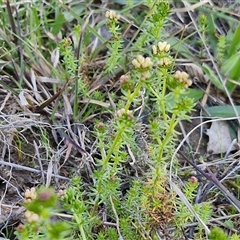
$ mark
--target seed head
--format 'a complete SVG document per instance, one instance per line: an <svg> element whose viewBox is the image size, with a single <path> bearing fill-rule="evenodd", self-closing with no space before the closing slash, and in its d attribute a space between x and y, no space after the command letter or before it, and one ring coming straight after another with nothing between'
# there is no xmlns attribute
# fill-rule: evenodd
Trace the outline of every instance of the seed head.
<svg viewBox="0 0 240 240"><path fill-rule="evenodd" d="M160 52L168 52L170 48L170 44L169 44L165 41L163 42L158 42L158 48Z"/></svg>
<svg viewBox="0 0 240 240"><path fill-rule="evenodd" d="M36 190L33 186L31 189L26 189L25 193L24 194L25 198L25 202L28 203L34 200L35 198L36 200L37 195Z"/></svg>
<svg viewBox="0 0 240 240"><path fill-rule="evenodd" d="M152 50L154 55L158 54L159 53L165 52L165 53L169 51L171 46L166 41L164 42L158 42L157 46L155 45L152 46Z"/></svg>
<svg viewBox="0 0 240 240"><path fill-rule="evenodd" d="M24 215L25 215L26 220L30 223L35 222L37 222L39 219L39 215L28 210L27 210Z"/></svg>
<svg viewBox="0 0 240 240"><path fill-rule="evenodd" d="M171 58L167 57L165 57L161 58L158 62L158 65L161 66L166 67L171 66L172 62Z"/></svg>
<svg viewBox="0 0 240 240"><path fill-rule="evenodd" d="M117 21L120 19L120 16L116 14L116 12L111 10L109 11L107 11L105 15L107 19L108 18L112 20Z"/></svg>
<svg viewBox="0 0 240 240"><path fill-rule="evenodd" d="M192 80L189 79L189 76L186 72L182 71L184 72L177 70L174 75L175 79L176 79L180 82L183 83L186 88L187 88L192 85Z"/></svg>
<svg viewBox="0 0 240 240"><path fill-rule="evenodd" d="M143 69L147 69L151 67L153 65L150 58L148 57L144 58L142 55L138 55L135 60L134 58L132 62L132 63L136 68Z"/></svg>

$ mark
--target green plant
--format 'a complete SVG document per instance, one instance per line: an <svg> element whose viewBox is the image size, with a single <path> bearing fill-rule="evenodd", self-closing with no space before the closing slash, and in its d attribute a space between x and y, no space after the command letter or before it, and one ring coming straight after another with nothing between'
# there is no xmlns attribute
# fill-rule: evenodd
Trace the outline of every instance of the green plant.
<svg viewBox="0 0 240 240"><path fill-rule="evenodd" d="M122 17L123 13L131 14L132 1L118 1L127 3L124 9L117 13L110 10L98 26L106 22L111 38L107 41L88 22L92 13L88 12L89 6L84 3L71 7L61 1L46 6L46 12L41 18L36 4L27 12L31 18L29 30L29 38L22 38L19 32L9 31L4 24L1 40L2 46L0 51L4 64L8 63L3 72L12 80L14 87L0 82L2 86L16 96L21 91L27 110L42 116L48 127L37 122L31 130L41 135L39 139L41 150L37 160L44 159L42 168L46 169L48 159L56 158L54 171L61 171L69 158L74 167L69 170L69 164L65 170L72 178L63 197L58 201L52 189L40 188L36 195L34 190L28 191L25 197L30 201L26 205L25 223L16 229L16 236L20 239L130 239L159 239L159 232L168 233L168 229L173 227L175 237L182 236L182 230L195 219L186 202L171 189L170 175L172 171L181 172L177 160L170 166L170 161L179 139L178 124L183 120L189 120L189 115L199 97L195 97L194 89L189 89L192 83L187 73L176 69L174 51L182 48L164 41L164 29L170 9L168 1L150 1L145 1L146 13L142 12L143 19L137 20L142 22L129 41L123 42L125 24ZM204 224L210 220L212 212L211 205L207 203L195 204L198 183L195 177L183 185L183 195ZM237 55L238 44L235 36L229 52L225 50L229 39L223 35L219 39L217 49L213 50L218 56L217 60L220 67L224 69L227 59L226 54ZM100 82L93 86L91 82L97 75L93 70L88 68L103 48L107 47L105 66L96 72L100 74ZM200 18L200 31L206 42L211 32L206 18L204 14ZM88 48L93 36L98 38L103 44L92 52ZM203 239L206 235L201 225L197 223L195 239ZM15 53L14 48L24 51L26 63ZM33 98L25 96L22 89L29 85ZM24 157L25 153L21 142L16 141L16 146ZM28 24L23 16L19 24L26 31ZM225 236L221 231L212 230L210 236L219 235ZM200 54L204 56L203 42L199 40ZM88 131L78 128L79 122L87 125ZM75 147L83 157L79 160L78 152L69 152ZM15 40L8 42L8 30ZM16 79L11 76L13 69L18 73ZM60 210L66 218L58 219ZM212 68L205 68L205 72L211 74ZM70 32L62 32L66 24ZM109 79L106 85L101 78ZM184 47L184 52L189 54L189 50ZM82 177L72 177L78 173ZM48 172L48 178L51 169L49 164ZM50 37L46 39L45 30ZM23 47L19 48L19 40ZM32 75L29 81L29 71ZM19 129L24 128L24 123Z"/></svg>
<svg viewBox="0 0 240 240"><path fill-rule="evenodd" d="M63 200L63 207L73 215L73 222L71 226L72 236L78 236L82 239L93 239L95 235L100 239L104 236L107 239L116 239L120 236L127 239L137 239L149 236L155 237L154 226L160 225L163 230L168 224L174 222L174 207L175 195L169 191L166 166L174 150L178 134L175 129L179 122L184 119L188 119L187 113L191 111L194 105L193 100L185 95L191 83L186 73L178 71L174 72L174 61L170 54L170 45L166 42L159 42L160 33L169 10L169 6L166 1L157 3L153 2L148 4L151 10L144 22L144 26L147 30L146 34L142 34L133 45L132 49L136 49L149 57L138 54L132 61L132 66L129 72L121 77L121 88L122 94L116 104L116 111L111 113L113 117L107 125L99 121L95 125L95 131L100 157L96 160L96 166L92 178L93 183L87 192L80 187L81 179L73 179ZM140 151L135 134L140 131L138 120L134 115L133 106L140 103L142 97L146 98L148 102L154 106L148 118L149 144L149 166L144 166L147 175L128 183L130 188L126 193L125 200L122 200L121 181L120 174L125 171L125 166L129 160L126 148L130 149L136 157ZM109 58L106 64L106 72L113 72L118 65L124 69L125 60L122 53L122 41L118 24L118 16L113 12L107 12L106 16L109 18L109 29L112 34L112 39L108 42ZM30 235L36 226L40 226L40 235L48 237L52 234L51 228L49 208L53 208L55 204L44 207L37 198L38 207L34 202L26 207L40 216L40 221L29 223L30 231L27 227L17 233L23 236ZM75 89L75 100L79 93L77 61L71 41L64 39L59 46L60 52L63 57L62 63L66 74L66 81L76 78ZM102 223L98 216L101 207L106 208L108 212L107 218L110 223L114 223L115 228L105 227L108 223ZM76 119L78 112L77 106L73 112ZM32 235L33 239L39 237L39 232ZM81 87L81 93L85 95L87 91ZM154 42L151 50L150 41ZM83 81L81 86L88 86ZM45 230L41 224L48 226ZM100 229L94 234L95 228ZM145 96L141 95L144 91Z"/></svg>
<svg viewBox="0 0 240 240"><path fill-rule="evenodd" d="M206 42L210 41L211 46L213 50L214 56L217 60L217 64L214 70L205 64L203 64L203 68L205 72L215 86L225 92L227 88L227 91L231 94L234 90L236 88L237 84L240 79L239 71L236 69L239 69L239 54L238 50L239 48L239 44L238 40L240 35L240 25L237 26L235 32L231 34L231 28L227 34L216 37L215 31L216 32L214 21L216 17L212 17L202 32L202 36ZM223 88L223 83L221 77L222 75L227 78L226 89ZM220 72L216 75L216 71Z"/></svg>
<svg viewBox="0 0 240 240"><path fill-rule="evenodd" d="M134 135L137 125L137 120L131 107L140 101L140 93L144 90L149 101L155 106L149 116L149 124L148 128L150 133L149 149L149 158L151 162L147 177L146 183L140 187L143 194L138 201L141 203L138 211L143 213L142 218L149 220L146 224L148 230L154 237L153 226L158 223L164 228L165 225L173 220L174 202L174 195L167 190L167 171L165 170L169 159L174 149L175 143L177 139L177 133L175 129L180 120L188 118L187 113L193 108L193 100L185 96L191 82L188 78L188 74L177 71L174 75L172 69L174 64L173 60L169 54L170 45L165 42L158 42L157 45L153 45L152 50L154 52L147 57L140 55L133 59L132 63L134 67L128 74L121 77L121 87L123 95L119 104L113 120L108 126L101 122L96 123L96 136L101 156L97 162L98 169L94 174L94 184L93 193L96 197L94 203L94 211L98 211L98 206L103 203L110 208L111 216L116 222L116 216L114 216L115 209L121 222L121 216L127 214L119 207L120 201L120 183L119 174L124 170L123 166L129 158L126 152L126 145L131 149L136 149L137 144ZM157 12L160 8L157 4L152 10ZM153 22L155 18L150 18L150 29L153 25ZM138 228L135 231L140 232L140 236L146 234ZM166 15L159 11L158 15L164 18ZM125 228L121 229L121 223L119 232L125 232ZM111 199L114 199L115 203L113 208ZM139 48L144 50L145 43ZM139 41L135 44L139 47ZM114 25L117 18L114 18ZM132 186L129 191L132 192ZM134 227L130 227L128 224L128 229ZM155 37L159 35L155 33Z"/></svg>
<svg viewBox="0 0 240 240"><path fill-rule="evenodd" d="M77 177L76 177L72 179L71 185L67 190L65 195L62 200L64 208L68 210L71 214L73 216L72 229L73 230L71 234L72 237L78 235L77 231L79 231L79 236L84 240L89 239L93 239L92 233L94 228L96 228L101 225L101 222L97 215L91 213L90 209L91 203L91 197L88 202L87 198L86 200L87 194L82 188L81 185L82 181Z"/></svg>
<svg viewBox="0 0 240 240"><path fill-rule="evenodd" d="M57 204L57 196L52 189L48 189L42 187L36 192L35 188L30 189L25 192L25 199L26 203L25 205L27 209L25 213L25 223L19 225L16 229L15 233L19 240L34 239L50 239L54 240L61 239L65 239L69 235L70 225L65 222L66 221L53 220L54 215L56 214Z"/></svg>
<svg viewBox="0 0 240 240"><path fill-rule="evenodd" d="M226 87L227 91L231 94L234 90L235 89L240 78L240 77L239 73L237 69L239 69L239 54L238 50L239 48L239 44L237 40L239 38L240 34L240 25L238 25L235 32L231 38L228 38L228 36L220 35L215 42L216 46L213 46L215 55L217 60L217 66L219 71L223 76L227 77ZM205 64L203 66L206 74L208 76L215 86L224 91L225 91L219 78L219 76L216 77L216 75L212 69L210 68Z"/></svg>
<svg viewBox="0 0 240 240"><path fill-rule="evenodd" d="M201 68L206 75L215 86L226 94L232 94L239 82L239 63L239 40L240 28L239 24L233 16L227 16L228 11L233 11L237 3L221 8L216 6L214 8L210 9L204 4L197 9L198 15L197 19L189 12L189 16L191 20L191 24L194 28L183 29L180 36L176 38L171 36L169 37L168 41L177 52L178 56L182 56L188 59L194 59L194 64ZM223 22L223 25L230 26L223 31L219 31L218 21ZM201 59L206 59L210 59L211 65L206 63ZM199 2L194 0L192 0L192 4ZM194 46L194 48L190 48L187 46ZM226 85L225 89L223 85ZM188 32L186 35L185 31Z"/></svg>
<svg viewBox="0 0 240 240"><path fill-rule="evenodd" d="M191 111L194 105L193 100L185 95L192 82L186 73L178 71L174 72L174 61L170 54L170 45L166 42L159 42L160 33L169 10L166 0L159 3L149 3L151 12L144 21L144 25L147 29L146 34L141 35L130 49L136 49L143 54L148 54L149 58L139 54L132 61L132 66L129 72L120 78L122 95L116 104L116 111L111 113L113 117L108 124L97 121L95 125L96 140L100 155L96 160L96 168L93 173L92 179L93 183L87 192L80 187L82 180L78 179L73 179L63 201L63 206L73 215L72 236L78 236L82 239L93 239L94 234L100 239L104 236L107 239L116 239L120 236L129 239L137 239L149 236L155 237L154 226L160 225L163 230L169 223L173 223L175 194L169 192L166 167L176 144L178 134L175 129L179 122L184 119L188 119L187 113ZM129 183L129 189L126 193L125 200L122 200L121 181L120 174L125 171L125 166L129 160L126 148L130 149L136 157L141 152L137 142L135 134L140 131L138 120L134 115L133 106L139 104L143 96L148 102L154 106L148 120L149 141L148 145L149 151L149 166L145 166L147 174L139 179ZM106 64L106 73L113 72L117 66L124 68L125 61L122 52L120 30L118 23L118 16L110 10L106 15L109 19L109 29L112 34L112 39L108 42L109 59ZM66 39L60 43L60 52L63 57L62 63L66 73L66 81L70 81L77 74L77 61L70 41ZM115 228L105 227L108 223L102 223L98 216L101 207L106 208L108 212L108 221L114 223ZM79 95L79 85L75 85L75 97ZM77 107L74 114L76 118L78 112ZM97 233L93 234L95 228L99 229ZM82 94L87 93L81 87ZM150 40L155 43L150 47ZM145 96L141 95L144 91Z"/></svg>
<svg viewBox="0 0 240 240"><path fill-rule="evenodd" d="M210 240L228 240L228 239L232 240L236 240L240 239L240 236L236 234L234 234L229 238L225 232L220 228L216 227L214 227L211 231L211 232L208 236Z"/></svg>
<svg viewBox="0 0 240 240"><path fill-rule="evenodd" d="M122 32L118 23L120 16L118 15L113 11L106 11L106 16L109 20L109 22L107 23L109 31L111 35L111 39L109 41L107 45L108 51L106 64L105 69L106 73L114 73L116 67L121 66L123 65L121 61L123 60L122 56L123 44L123 39L121 33Z"/></svg>

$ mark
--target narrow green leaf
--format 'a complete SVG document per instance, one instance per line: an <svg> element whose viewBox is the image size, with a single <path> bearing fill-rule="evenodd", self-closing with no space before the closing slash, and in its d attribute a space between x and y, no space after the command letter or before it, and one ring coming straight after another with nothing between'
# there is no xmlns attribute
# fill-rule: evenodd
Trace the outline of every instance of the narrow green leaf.
<svg viewBox="0 0 240 240"><path fill-rule="evenodd" d="M198 89L189 89L186 95L188 97L194 99L194 102L196 102L203 97L204 93L202 90Z"/></svg>
<svg viewBox="0 0 240 240"><path fill-rule="evenodd" d="M210 15L208 18L208 26L207 30L210 44L214 52L214 57L217 53L217 46L218 40L216 36L216 28L215 19L216 17L211 14Z"/></svg>
<svg viewBox="0 0 240 240"><path fill-rule="evenodd" d="M209 78L212 83L219 89L223 91L224 91L224 90L223 86L221 82L216 75L216 74L208 65L204 64L203 63L202 67L205 73Z"/></svg>
<svg viewBox="0 0 240 240"><path fill-rule="evenodd" d="M230 58L224 62L222 67L221 70L222 73L232 79L237 80L239 79L240 75L239 66L240 68L240 52L238 52L238 53L234 55Z"/></svg>
<svg viewBox="0 0 240 240"><path fill-rule="evenodd" d="M57 35L62 28L63 25L66 21L63 14L61 13L59 13L56 18L54 22L51 26L52 26L52 33L53 35Z"/></svg>
<svg viewBox="0 0 240 240"><path fill-rule="evenodd" d="M223 65L221 69L222 74L223 74L229 78L234 80L239 81L240 79L240 70L239 72L240 66L240 52L236 53L238 54L235 54L223 63ZM226 86L230 93L235 89L236 86L237 85L231 82L229 80Z"/></svg>
<svg viewBox="0 0 240 240"><path fill-rule="evenodd" d="M83 5L78 5L76 6L71 8L71 11L67 11L63 12L64 16L66 20L66 21L70 22L74 20L76 17L73 15L78 15L78 16L82 15L84 10L85 10L85 6Z"/></svg>
<svg viewBox="0 0 240 240"><path fill-rule="evenodd" d="M79 23L83 25L85 24L85 20L78 16L80 15L78 14L70 8L68 8L66 4L62 3L62 7L67 11L65 13L64 11L64 16L66 20L70 21L72 19L76 19ZM90 24L87 24L86 29L94 35L99 38L99 40L103 43L107 40L99 34ZM82 9L82 8L78 10L80 11L84 9ZM72 17L69 16L72 15Z"/></svg>
<svg viewBox="0 0 240 240"><path fill-rule="evenodd" d="M239 24L236 30L232 39L230 47L228 56L230 57L234 54L236 53L240 46L240 40L239 42L240 36L240 24Z"/></svg>
<svg viewBox="0 0 240 240"><path fill-rule="evenodd" d="M206 111L209 113L210 117L216 117L223 118L236 117L236 114L232 106L228 105L224 105L226 106L215 106L206 108ZM237 110L238 115L240 115L240 106L235 106L236 112Z"/></svg>

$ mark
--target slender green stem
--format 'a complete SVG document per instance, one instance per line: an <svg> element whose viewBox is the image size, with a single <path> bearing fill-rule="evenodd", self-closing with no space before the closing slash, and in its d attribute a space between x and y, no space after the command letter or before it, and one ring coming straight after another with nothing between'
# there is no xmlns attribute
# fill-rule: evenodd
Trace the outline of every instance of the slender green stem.
<svg viewBox="0 0 240 240"><path fill-rule="evenodd" d="M165 100L164 100L166 89L166 81L164 81L163 84L163 88L162 92L165 94L162 94L161 98L158 93L149 85L151 84L148 84L148 87L151 91L156 97L160 102L161 106L162 116L165 122L167 121L167 118L165 108Z"/></svg>
<svg viewBox="0 0 240 240"><path fill-rule="evenodd" d="M116 151L116 147L119 143L121 140L122 134L125 130L125 126L122 126L118 131L115 138L113 143L110 148L106 157L103 161L103 166L106 166L111 157L113 152ZM125 114L128 111L131 105L135 98L136 97L139 95L139 92L143 84L143 83L141 80L139 83L132 94L130 96L128 100L124 109L125 109Z"/></svg>
<svg viewBox="0 0 240 240"><path fill-rule="evenodd" d="M154 187L153 192L157 191L159 183L159 181L162 177L162 161L165 148L169 142L171 138L171 134L172 135L175 128L178 123L179 123L180 119L178 119L176 115L173 115L171 119L171 121L167 130L166 135L162 142L160 149L160 150L157 161L156 168L156 177L154 180Z"/></svg>
<svg viewBox="0 0 240 240"><path fill-rule="evenodd" d="M142 30L144 25L149 18L152 14L155 6L157 2L156 0L153 5L152 5L144 19L141 24L137 31L136 31L126 47L125 46L125 51L123 52L126 52L133 43L137 36L139 36L139 32Z"/></svg>
<svg viewBox="0 0 240 240"><path fill-rule="evenodd" d="M165 108L166 107L164 97L165 99L167 84L166 85L167 77L167 71L168 70L164 69L163 76L163 84L161 94L162 95L161 100L161 107L163 118L166 123L167 119Z"/></svg>
<svg viewBox="0 0 240 240"><path fill-rule="evenodd" d="M121 141L122 134L124 131L124 127L123 127L118 131L113 143L110 148L108 152L107 156L103 161L103 166L106 167L111 157L113 152L116 151L116 147L119 143L119 141Z"/></svg>
<svg viewBox="0 0 240 240"><path fill-rule="evenodd" d="M180 119L176 118L176 115L173 115L171 119L171 121L168 128L166 132L166 136L164 138L162 142L162 146L161 146L158 158L158 163L160 163L162 159L165 147L168 143L171 138L171 134L172 135L177 124L179 123Z"/></svg>
<svg viewBox="0 0 240 240"><path fill-rule="evenodd" d="M75 214L74 212L73 216L74 214L74 219L75 219L78 225L81 235L83 240L87 240L85 232L83 228L82 221L80 218L82 217L81 214Z"/></svg>
<svg viewBox="0 0 240 240"><path fill-rule="evenodd" d="M84 226L80 226L80 229L81 235L83 239L83 240L87 240L83 227Z"/></svg>
<svg viewBox="0 0 240 240"><path fill-rule="evenodd" d="M134 91L130 96L126 104L125 108L125 112L127 112L129 109L135 98L136 97L139 95L139 92L143 85L143 81L140 80L140 81L134 90Z"/></svg>
<svg viewBox="0 0 240 240"><path fill-rule="evenodd" d="M161 96L160 98L159 94L157 94L157 93L152 87L149 83L147 86L156 97L159 101L162 101Z"/></svg>

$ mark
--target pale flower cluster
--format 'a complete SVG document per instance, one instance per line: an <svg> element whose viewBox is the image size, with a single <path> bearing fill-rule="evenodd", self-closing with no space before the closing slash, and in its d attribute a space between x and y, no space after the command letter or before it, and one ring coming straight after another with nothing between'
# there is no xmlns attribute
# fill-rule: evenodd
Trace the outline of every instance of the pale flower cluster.
<svg viewBox="0 0 240 240"><path fill-rule="evenodd" d="M145 71L141 73L141 78L142 80L146 80L146 79L150 78L151 75L149 71Z"/></svg>
<svg viewBox="0 0 240 240"><path fill-rule="evenodd" d="M39 215L28 210L27 210L24 215L25 215L26 220L30 223L35 222L37 222L39 219Z"/></svg>
<svg viewBox="0 0 240 240"><path fill-rule="evenodd" d="M116 12L111 10L109 11L107 11L105 15L105 17L115 21L118 21L120 18L120 16L116 14Z"/></svg>
<svg viewBox="0 0 240 240"><path fill-rule="evenodd" d="M132 64L137 68L146 69L152 66L153 64L150 58L148 57L146 57L146 58L141 55L139 55L136 57L137 58L132 60Z"/></svg>
<svg viewBox="0 0 240 240"><path fill-rule="evenodd" d="M66 192L66 189L62 190L61 188L57 193L57 196L62 199L63 199L66 194L67 190Z"/></svg>
<svg viewBox="0 0 240 240"><path fill-rule="evenodd" d="M120 84L122 85L128 82L129 80L129 76L124 74L124 76L123 74L120 78Z"/></svg>
<svg viewBox="0 0 240 240"><path fill-rule="evenodd" d="M158 42L157 46L155 45L152 46L153 54L155 55L161 52L167 52L169 51L171 46L165 41L163 42Z"/></svg>
<svg viewBox="0 0 240 240"><path fill-rule="evenodd" d="M26 189L24 196L25 196L25 202L28 203L34 200L35 198L36 200L37 195L36 190L33 186L31 189Z"/></svg>
<svg viewBox="0 0 240 240"><path fill-rule="evenodd" d="M168 57L164 57L160 59L157 64L160 66L166 67L171 66L172 62L172 59Z"/></svg>
<svg viewBox="0 0 240 240"><path fill-rule="evenodd" d="M125 110L126 109L122 108L116 112L116 116L119 118L120 118L125 114ZM127 110L126 115L127 115L129 119L133 119L134 115L133 117L133 112L131 110Z"/></svg>
<svg viewBox="0 0 240 240"><path fill-rule="evenodd" d="M186 88L192 85L192 80L189 79L189 76L186 72L177 70L174 75L174 76L179 82L184 83L184 85Z"/></svg>

